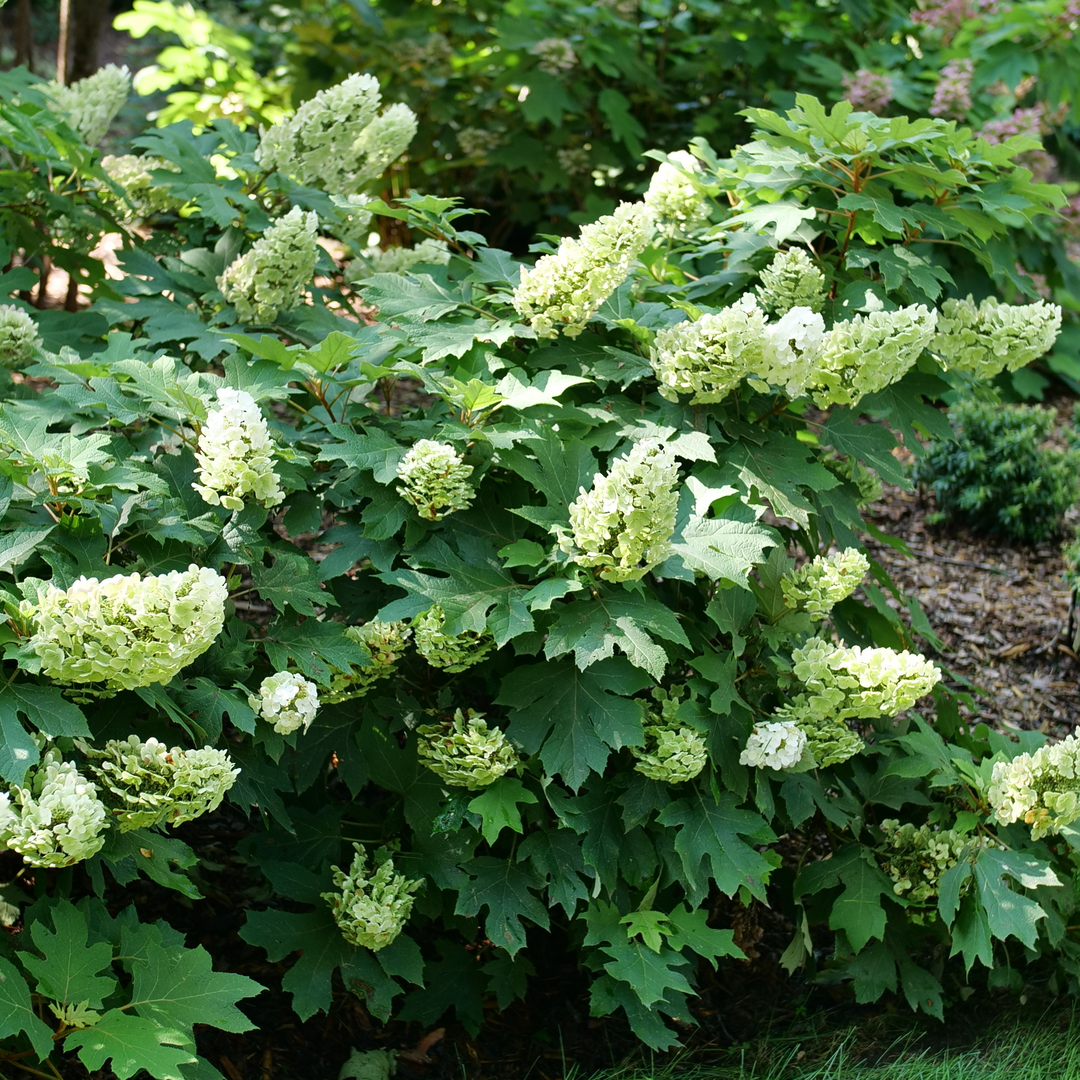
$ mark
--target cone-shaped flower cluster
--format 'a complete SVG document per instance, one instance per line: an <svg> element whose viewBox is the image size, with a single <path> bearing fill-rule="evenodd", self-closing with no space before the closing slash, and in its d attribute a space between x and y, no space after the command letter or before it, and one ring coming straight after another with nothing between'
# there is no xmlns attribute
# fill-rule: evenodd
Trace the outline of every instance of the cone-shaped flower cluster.
<svg viewBox="0 0 1080 1080"><path fill-rule="evenodd" d="M416 729L418 754L423 764L449 785L474 790L486 787L515 767L520 762L517 754L501 729L489 726L481 714L469 709L456 709L452 721L421 726Z"/></svg>
<svg viewBox="0 0 1080 1080"><path fill-rule="evenodd" d="M376 77L366 74L354 74L335 86L319 92L301 105L293 117L280 121L263 133L255 158L264 168L280 170L303 183L337 195L353 195L364 184L382 174L388 164L404 153L416 130L416 117L405 105L393 105L378 117L381 95Z"/></svg>
<svg viewBox="0 0 1080 1080"><path fill-rule="evenodd" d="M114 156L103 157L101 164L103 169L116 184L123 189L125 201L131 212L126 215L128 222L140 221L158 213L165 212L182 204L182 200L172 195L168 187L155 183L151 174L157 170L180 172L179 168L163 159L149 156L126 155Z"/></svg>
<svg viewBox="0 0 1080 1080"><path fill-rule="evenodd" d="M249 251L235 259L216 282L226 301L234 306L240 323L272 323L281 311L287 311L299 304L313 275L317 256L318 215L294 207L289 213L275 221L260 239L256 240Z"/></svg>
<svg viewBox="0 0 1080 1080"><path fill-rule="evenodd" d="M1061 327L1062 313L1060 306L1042 301L1020 305L1005 305L989 297L977 306L969 295L965 300L949 299L944 302L931 346L953 369L971 374L981 380L988 380L1004 370L1015 371L1043 355L1053 347Z"/></svg>
<svg viewBox="0 0 1080 1080"><path fill-rule="evenodd" d="M320 894L330 905L333 916L345 940L354 945L377 951L392 943L401 932L410 916L414 901L413 893L420 887L422 881L409 881L402 875L395 873L392 859L387 857L369 877L367 870L367 858L362 848L354 843L356 853L347 874L334 866L334 883L339 891Z"/></svg>
<svg viewBox="0 0 1080 1080"><path fill-rule="evenodd" d="M643 200L652 212L655 226L660 235L672 239L689 235L708 224L711 210L709 203L693 177L701 172L701 163L689 151L676 151L668 155L669 161L661 163L651 180Z"/></svg>
<svg viewBox="0 0 1080 1080"><path fill-rule="evenodd" d="M143 742L135 734L124 740L109 740L101 751L82 743L78 744L88 761L88 770L96 782L111 819L121 832L162 824L177 825L194 819L218 807L239 773L226 752L210 748L185 750L178 747L169 748L153 737Z"/></svg>
<svg viewBox="0 0 1080 1080"><path fill-rule="evenodd" d="M116 115L126 102L131 90L131 77L128 68L110 64L101 68L92 75L67 86L51 83L47 84L45 91L60 112L66 114L69 126L90 146L96 146L105 135Z"/></svg>
<svg viewBox="0 0 1080 1080"><path fill-rule="evenodd" d="M412 631L404 622L385 622L378 620L372 620L362 626L347 627L344 634L363 647L372 662L366 667L352 666L347 670L332 669L330 691L321 695L324 703L333 704L363 696L376 683L392 675Z"/></svg>
<svg viewBox="0 0 1080 1080"><path fill-rule="evenodd" d="M893 892L913 905L932 905L937 899L943 874L963 858L973 858L978 851L989 843L988 838L965 835L952 830L938 830L926 824L917 827L911 823L902 824L896 819L886 819L881 822L884 839L883 845L877 849L877 856L882 868L893 882ZM962 892L972 883L969 877L961 886ZM927 917L914 914L914 921L921 922Z"/></svg>
<svg viewBox="0 0 1080 1080"><path fill-rule="evenodd" d="M248 696L248 704L262 719L272 724L275 732L286 735L301 729L306 732L316 716L319 706L318 687L298 673L285 671L267 677L261 682L258 694Z"/></svg>
<svg viewBox="0 0 1080 1080"><path fill-rule="evenodd" d="M473 468L463 463L462 456L449 444L423 439L416 442L396 468L397 476L404 482L397 489L402 498L414 506L421 517L427 520L436 521L457 510L467 509L476 494L468 481Z"/></svg>
<svg viewBox="0 0 1080 1080"><path fill-rule="evenodd" d="M67 591L50 586L36 608L26 605L26 611L33 616L34 634L28 643L42 660L42 672L59 682L75 685L102 684L110 692L167 682L208 648L220 633L224 619L224 605L228 594L225 580L214 570L191 565L186 572L173 571L163 575L119 575L103 580L81 577Z"/></svg>
<svg viewBox="0 0 1080 1080"><path fill-rule="evenodd" d="M1032 827L1032 838L1036 840L1049 833L1057 834L1062 828L1080 819L1080 736L1074 733L1058 743L1041 747L1033 754L1023 753L1008 762L996 762L993 768L988 797L998 823L1007 824L1021 820Z"/></svg>
<svg viewBox="0 0 1080 1080"><path fill-rule="evenodd" d="M0 794L0 844L20 853L29 865L41 867L65 867L91 857L103 846L107 811L98 797L95 785L79 773L75 764L63 761L60 750L49 749L27 777L26 786L12 785L9 793Z"/></svg>
<svg viewBox="0 0 1080 1080"><path fill-rule="evenodd" d="M820 312L826 299L824 274L816 267L805 250L800 247L778 253L767 268L761 271L761 284L756 289L760 302L764 308L774 316L782 316L796 307L808 308L813 312Z"/></svg>
<svg viewBox="0 0 1080 1080"><path fill-rule="evenodd" d="M218 408L210 410L200 436L196 453L200 482L191 484L207 503L233 510L242 510L246 497L267 508L277 505L285 495L279 486L279 476L273 470L275 447L261 410L249 393L223 386L217 392Z"/></svg>
<svg viewBox="0 0 1080 1080"><path fill-rule="evenodd" d="M762 722L755 725L739 758L741 764L758 768L765 767L779 770L793 768L801 763L807 744L807 735L793 720L776 722Z"/></svg>
<svg viewBox="0 0 1080 1080"><path fill-rule="evenodd" d="M37 331L37 325L31 316L15 305L0 305L0 366L11 368L19 367L31 360L36 349L42 343Z"/></svg>
<svg viewBox="0 0 1080 1080"><path fill-rule="evenodd" d="M780 584L786 606L793 610L805 611L815 622L825 619L836 604L850 596L860 585L869 569L868 559L855 548L827 556L818 556L812 561L785 575Z"/></svg>
<svg viewBox="0 0 1080 1080"><path fill-rule="evenodd" d="M560 532L559 542L561 549L580 565L594 567L598 575L609 581L638 580L668 557L676 520L678 500L678 465L671 450L658 439L650 437L637 442L630 452L615 460L608 474L596 473L591 490L580 489L580 494L569 507L571 533Z"/></svg>
<svg viewBox="0 0 1080 1080"><path fill-rule="evenodd" d="M649 244L652 229L651 212L645 203L622 203L614 212L581 229L579 237L563 239L555 253L541 257L532 269L524 269L513 297L514 308L522 319L527 319L538 337L555 337L560 329L569 337L577 337L601 305L626 278L633 262Z"/></svg>
<svg viewBox="0 0 1080 1080"><path fill-rule="evenodd" d="M637 760L634 769L649 778L668 783L680 783L694 778L701 772L707 761L705 740L702 734L678 719L677 712L683 695L677 689L669 693L657 687L652 694L660 709L648 709L643 726L645 743L640 747L630 747L631 753Z"/></svg>
<svg viewBox="0 0 1080 1080"><path fill-rule="evenodd" d="M441 606L436 604L426 612L414 617L412 627L416 649L431 666L453 673L465 670L483 661L494 647L493 637L486 628L481 632L465 631L457 635L444 634L445 614Z"/></svg>

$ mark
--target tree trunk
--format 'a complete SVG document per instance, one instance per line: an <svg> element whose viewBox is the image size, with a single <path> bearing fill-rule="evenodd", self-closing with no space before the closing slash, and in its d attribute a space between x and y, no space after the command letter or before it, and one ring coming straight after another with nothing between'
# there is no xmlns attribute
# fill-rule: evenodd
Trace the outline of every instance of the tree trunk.
<svg viewBox="0 0 1080 1080"><path fill-rule="evenodd" d="M60 0L59 13L59 27L56 62L56 82L65 86L68 82L69 31L71 20L71 0Z"/></svg>
<svg viewBox="0 0 1080 1080"><path fill-rule="evenodd" d="M31 19L31 5L30 0L18 0L16 12L14 37L15 45L15 60L16 66L25 64L30 71L34 71L33 56L33 37Z"/></svg>
<svg viewBox="0 0 1080 1080"><path fill-rule="evenodd" d="M72 7L72 33L73 49L68 82L74 82L94 74L99 69L99 49L102 32L107 22L109 13L109 0L70 0Z"/></svg>

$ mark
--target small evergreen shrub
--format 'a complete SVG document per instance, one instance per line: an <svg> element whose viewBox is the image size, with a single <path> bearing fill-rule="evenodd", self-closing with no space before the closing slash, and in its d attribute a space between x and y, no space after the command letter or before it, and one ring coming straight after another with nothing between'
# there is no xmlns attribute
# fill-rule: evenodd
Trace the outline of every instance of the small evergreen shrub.
<svg viewBox="0 0 1080 1080"><path fill-rule="evenodd" d="M1080 488L1080 452L1044 446L1054 427L1054 411L1040 406L1003 405L977 400L962 400L952 407L948 416L957 436L956 442L940 441L933 444L928 455L916 464L915 478L933 491L939 508L928 520L939 522L961 522L980 532L997 533L1021 543L1040 543L1060 533L1063 514L1076 499Z"/></svg>

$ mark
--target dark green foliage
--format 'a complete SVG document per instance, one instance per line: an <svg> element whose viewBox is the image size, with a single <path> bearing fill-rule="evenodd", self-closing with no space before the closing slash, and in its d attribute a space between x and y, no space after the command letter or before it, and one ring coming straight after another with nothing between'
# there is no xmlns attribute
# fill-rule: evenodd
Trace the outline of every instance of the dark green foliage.
<svg viewBox="0 0 1080 1080"><path fill-rule="evenodd" d="M1055 412L1048 408L964 399L951 406L948 417L957 435L956 441L933 442L927 456L916 464L914 478L934 492L938 508L931 521L963 523L976 531L1001 535L1022 543L1040 543L1060 534L1063 515L1080 494L1080 451L1045 445L1055 429Z"/></svg>

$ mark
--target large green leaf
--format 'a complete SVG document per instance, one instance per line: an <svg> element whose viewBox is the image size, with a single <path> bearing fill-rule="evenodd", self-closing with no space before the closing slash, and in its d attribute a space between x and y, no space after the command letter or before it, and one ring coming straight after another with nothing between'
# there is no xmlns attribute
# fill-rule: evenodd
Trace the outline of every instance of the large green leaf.
<svg viewBox="0 0 1080 1080"><path fill-rule="evenodd" d="M107 997L117 989L118 984L111 972L113 949L107 942L89 943L85 917L69 902L63 899L51 905L50 910L55 932L39 920L31 925L31 936L44 959L25 952L21 957L24 967L38 980L37 991L63 1005L76 1005L86 1002L93 1008L99 1008Z"/></svg>
<svg viewBox="0 0 1080 1080"><path fill-rule="evenodd" d="M514 955L526 944L526 934L522 919L527 918L544 929L549 928L549 918L545 907L533 892L542 888L543 882L530 867L512 863L505 859L481 857L468 863L469 881L459 890L455 914L470 917L478 915L481 909L486 907L485 933L492 942Z"/></svg>
<svg viewBox="0 0 1080 1080"><path fill-rule="evenodd" d="M126 1080L144 1069L158 1080L188 1080L181 1066L197 1063L190 1038L182 1032L162 1026L153 1019L117 1009L108 1010L93 1026L72 1032L65 1040L65 1050L78 1050L79 1059L90 1070L99 1070L111 1059L112 1071L119 1080Z"/></svg>

